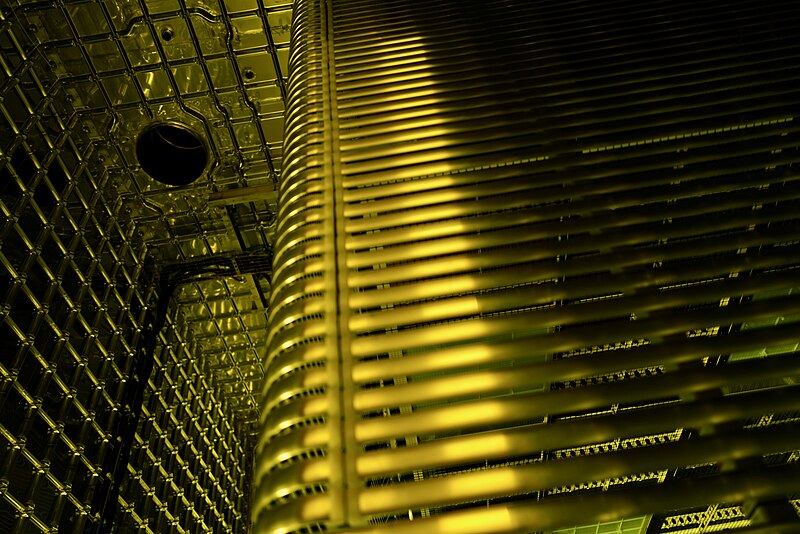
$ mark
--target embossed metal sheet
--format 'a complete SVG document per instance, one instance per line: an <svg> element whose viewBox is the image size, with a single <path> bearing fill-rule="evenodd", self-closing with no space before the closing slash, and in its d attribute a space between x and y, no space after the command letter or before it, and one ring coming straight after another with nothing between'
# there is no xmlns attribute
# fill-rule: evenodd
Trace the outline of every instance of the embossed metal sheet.
<svg viewBox="0 0 800 534"><path fill-rule="evenodd" d="M256 460L252 526L259 534L324 529L338 532L481 533L506 532L660 531L717 517L714 528L783 528L781 516L762 521L748 510L765 500L790 498L797 490L797 396L800 238L798 163L797 6L765 10L756 2L715 3L633 2L443 2L307 0L295 4L284 167L279 199L267 372Z"/></svg>

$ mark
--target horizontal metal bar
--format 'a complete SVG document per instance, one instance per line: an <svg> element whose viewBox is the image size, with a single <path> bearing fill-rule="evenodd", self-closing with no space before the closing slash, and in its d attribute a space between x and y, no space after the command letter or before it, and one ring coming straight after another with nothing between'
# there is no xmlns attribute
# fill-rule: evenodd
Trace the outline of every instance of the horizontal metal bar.
<svg viewBox="0 0 800 534"><path fill-rule="evenodd" d="M481 316L479 310L474 311L474 316L460 321L429 324L424 328L411 328L385 334L359 337L352 340L352 354L357 357L393 351L445 346L452 343L476 342L488 338L516 333L521 337L523 333L533 331L540 334L549 328L634 315L641 316L650 313L666 313L673 307L706 304L710 304L723 298L750 295L766 290L784 288L788 289L797 285L798 273L789 271L773 277L731 278L727 280L742 280L741 284L723 282L718 285L712 283L666 291L637 294L626 297L588 302L573 306L554 305L531 310L523 309L516 313ZM719 313L724 316L728 311L721 308L707 312L711 317Z"/></svg>
<svg viewBox="0 0 800 534"><path fill-rule="evenodd" d="M757 417L763 414L800 410L800 387L796 385L782 388L762 390L691 402L656 406L597 417L573 419L491 431L447 438L405 447L363 453L357 460L359 474L368 477L406 472L418 469L431 469L513 457L532 456L539 452L583 446L602 442L674 431L679 428L699 428L701 432L707 428L750 417Z"/></svg>
<svg viewBox="0 0 800 534"><path fill-rule="evenodd" d="M420 410L395 416L364 419L356 423L355 436L360 443L385 439L397 436L439 434L493 426L498 427L519 424L548 415L577 411L596 409L613 404L643 402L677 395L686 396L734 384L750 384L762 379L790 376L800 372L800 359L794 351L787 355L735 363L713 368L687 369L656 376L601 384L591 386L475 400Z"/></svg>
<svg viewBox="0 0 800 534"><path fill-rule="evenodd" d="M208 203L209 207L215 207L232 205L250 202L263 201L272 204L277 204L278 192L273 185L255 186L243 187L214 192L209 195Z"/></svg>
<svg viewBox="0 0 800 534"><path fill-rule="evenodd" d="M364 514L372 514L480 500L499 496L533 492L574 484L627 476L712 462L727 463L800 448L800 425L784 425L762 429L741 431L662 444L524 465L466 472L412 482L363 489L359 495L359 507Z"/></svg>
<svg viewBox="0 0 800 534"><path fill-rule="evenodd" d="M690 338L671 343L644 345L630 349L540 363L525 364L521 362L513 367L481 370L378 388L365 389L355 393L352 403L356 410L374 410L389 406L397 406L469 398L507 391L523 391L533 388L542 388L551 382L577 379L658 365L673 367L716 355L794 343L800 347L796 336L799 325L791 324L776 332L772 328L696 340ZM429 357L437 358L436 352L432 352ZM519 356L526 354L521 349ZM546 359L543 353L539 359Z"/></svg>
<svg viewBox="0 0 800 534"><path fill-rule="evenodd" d="M519 503L476 507L407 522L403 521L383 525L338 529L335 534L479 534L522 534L527 532L550 530L574 526L577 519L584 523L610 521L694 507L703 504L765 500L800 491L800 467L790 466L777 469L762 469L743 471L712 477L672 481L648 487L625 488L616 490ZM580 517L576 519L576 510L580 510Z"/></svg>
<svg viewBox="0 0 800 534"><path fill-rule="evenodd" d="M629 367L631 361L641 362L643 366L671 362L678 363L710 356L786 343L796 339L797 323L791 323L768 328L746 330L724 335L683 339L660 343L657 339L682 334L693 329L700 329L746 321L757 321L797 312L800 308L800 302L785 301L780 304L768 301L721 308L720 313L710 318L707 310L687 311L675 316L644 318L634 322L626 321L615 324L587 325L544 336L515 339L444 348L411 354L398 358L362 361L353 366L353 379L358 383L367 383L395 377L412 377L419 374L443 373L483 366L498 366L518 362L543 382L575 379ZM637 339L645 339L645 335L656 339L647 345L593 356L588 355L538 363L533 362L544 359L548 354L576 350L586 347L620 344Z"/></svg>

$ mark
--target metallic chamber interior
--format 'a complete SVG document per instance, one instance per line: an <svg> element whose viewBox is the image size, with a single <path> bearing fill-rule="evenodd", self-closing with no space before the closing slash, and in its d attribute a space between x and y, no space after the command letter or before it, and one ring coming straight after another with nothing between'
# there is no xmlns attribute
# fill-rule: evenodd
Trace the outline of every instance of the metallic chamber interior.
<svg viewBox="0 0 800 534"><path fill-rule="evenodd" d="M303 534L313 532L408 533L701 534L708 532L796 532L800 507L798 358L800 259L798 102L800 7L743 0L686 2L317 0L0 0L0 532L240 533ZM137 148L144 133L171 124L196 139L208 159L198 180L174 187L149 176ZM181 155L170 144L153 162Z"/></svg>
<svg viewBox="0 0 800 534"><path fill-rule="evenodd" d="M20 2L2 0L0 16L0 200L3 215L0 264L2 380L3 426L0 532L88 532L102 524L102 510L112 508L97 497L109 488L112 471L124 480L115 527L121 532L241 532L247 529L248 476L263 368L270 262L268 245L275 216L275 189L282 162L283 118L291 10L290 1L234 0L227 2ZM136 141L143 128L169 121L195 131L208 149L210 163L201 178L188 186L170 187L147 176L136 159ZM166 271L180 274L149 378L137 375L148 321L146 310L155 308ZM136 381L145 382L142 407L137 418L130 413ZM122 436L130 443L130 463L119 467Z"/></svg>

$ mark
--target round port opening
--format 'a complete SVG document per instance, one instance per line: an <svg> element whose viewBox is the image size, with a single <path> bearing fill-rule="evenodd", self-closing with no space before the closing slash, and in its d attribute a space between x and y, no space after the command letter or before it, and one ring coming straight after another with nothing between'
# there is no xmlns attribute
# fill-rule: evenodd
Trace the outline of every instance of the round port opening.
<svg viewBox="0 0 800 534"><path fill-rule="evenodd" d="M185 126L172 123L159 123L146 128L139 136L136 146L136 153L137 159L142 168L150 177L164 184L177 186L190 184L198 179L203 174L208 162L208 152L204 144L198 135Z"/></svg>
<svg viewBox="0 0 800 534"><path fill-rule="evenodd" d="M171 41L174 36L174 31L172 27L167 26L163 28L162 28L160 33L161 37L164 41Z"/></svg>
<svg viewBox="0 0 800 534"><path fill-rule="evenodd" d="M246 80L250 81L254 79L255 79L256 75L255 71L249 68L245 68L243 71L243 76Z"/></svg>

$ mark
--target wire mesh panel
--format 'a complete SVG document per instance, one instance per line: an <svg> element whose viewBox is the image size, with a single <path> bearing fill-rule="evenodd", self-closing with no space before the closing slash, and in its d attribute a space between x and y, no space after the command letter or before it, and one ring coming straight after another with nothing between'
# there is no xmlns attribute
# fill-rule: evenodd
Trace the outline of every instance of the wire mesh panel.
<svg viewBox="0 0 800 534"><path fill-rule="evenodd" d="M200 256L265 249L274 219L274 189L281 167L285 80L291 3L285 0L217 1L122 0L118 1L4 2L8 21L16 21L16 32L8 37L10 75L30 73L50 80L40 91L28 94L29 103L72 112L74 139L92 146L93 161L109 173L103 190L118 203L118 218L136 225L128 236L147 243L150 256L162 262L183 261ZM208 347L215 355L220 376L250 366L231 388L239 403L234 409L253 422L258 410L251 391L264 375L258 364L266 336L262 334L269 283L262 277L248 277L245 286L224 297L229 304L249 291L260 308L262 324L250 330L245 318L234 336L247 339L248 346ZM6 100L10 120L20 121L28 103L19 101L12 90ZM187 304L185 312L189 320L203 318L204 308ZM216 288L200 284L198 299L213 298ZM30 122L29 143L37 142L38 132ZM13 52L15 39L22 55Z"/></svg>
<svg viewBox="0 0 800 534"><path fill-rule="evenodd" d="M668 518L714 508L733 512L711 521L715 527L779 528L798 519L771 506L800 491L797 466L799 280L798 154L797 7L749 2L440 2L308 0L295 5L284 173L278 215L267 379L257 460L253 517L255 532L295 532L320 528L353 532L528 532L617 528L639 520L639 530L667 531Z"/></svg>
<svg viewBox="0 0 800 534"><path fill-rule="evenodd" d="M0 209L3 215L0 260L0 357L3 451L0 527L6 532L82 531L92 517L91 498L102 475L102 463L115 447L111 432L122 411L121 399L130 368L129 355L149 297L149 288L136 286L143 267L144 247L131 238L130 227L118 223L119 204L103 194L107 190L109 177L96 162L96 155L62 86L58 84L45 58L36 49L24 20L5 9L0 20L0 86L2 121L0 128Z"/></svg>
<svg viewBox="0 0 800 534"><path fill-rule="evenodd" d="M258 356L266 316L258 295L268 286L269 258L264 248L272 213L263 197L237 204L222 192L261 181L271 187L280 151L281 75L251 66L248 89L261 94L262 108L254 108L236 77L239 53L257 54L262 66L279 61L278 43L252 43L254 28L235 30L237 16L285 26L287 2L238 2L209 11L177 2L0 2L0 532L245 532L251 453L248 444L255 404L252 391L263 373ZM189 116L195 130L212 134L204 146L215 156L199 185L176 190L148 176L135 156L136 134L145 123L171 123ZM231 84L227 92L210 93L207 73L195 71L215 58L194 59L197 42L205 46L213 41L218 44L217 64L225 63ZM158 272L176 270L173 264L182 261L184 284L172 300L159 283ZM230 118L205 112L217 97L241 104ZM153 329L153 312L163 300L162 329ZM187 260L198 255L208 261L187 268ZM159 30L164 46L154 44L151 29ZM214 138L217 128L231 135ZM170 80L182 80L177 93ZM205 314L200 327L194 313ZM240 43L246 33L252 42Z"/></svg>
<svg viewBox="0 0 800 534"><path fill-rule="evenodd" d="M119 499L120 511L115 518L114 530L120 532L231 533L242 532L245 528L247 504L247 474L251 462L241 431L230 416L229 410L198 357L197 341L190 341L187 327L172 319L163 334L163 345L156 360L133 445L131 460L127 468L126 483Z"/></svg>

